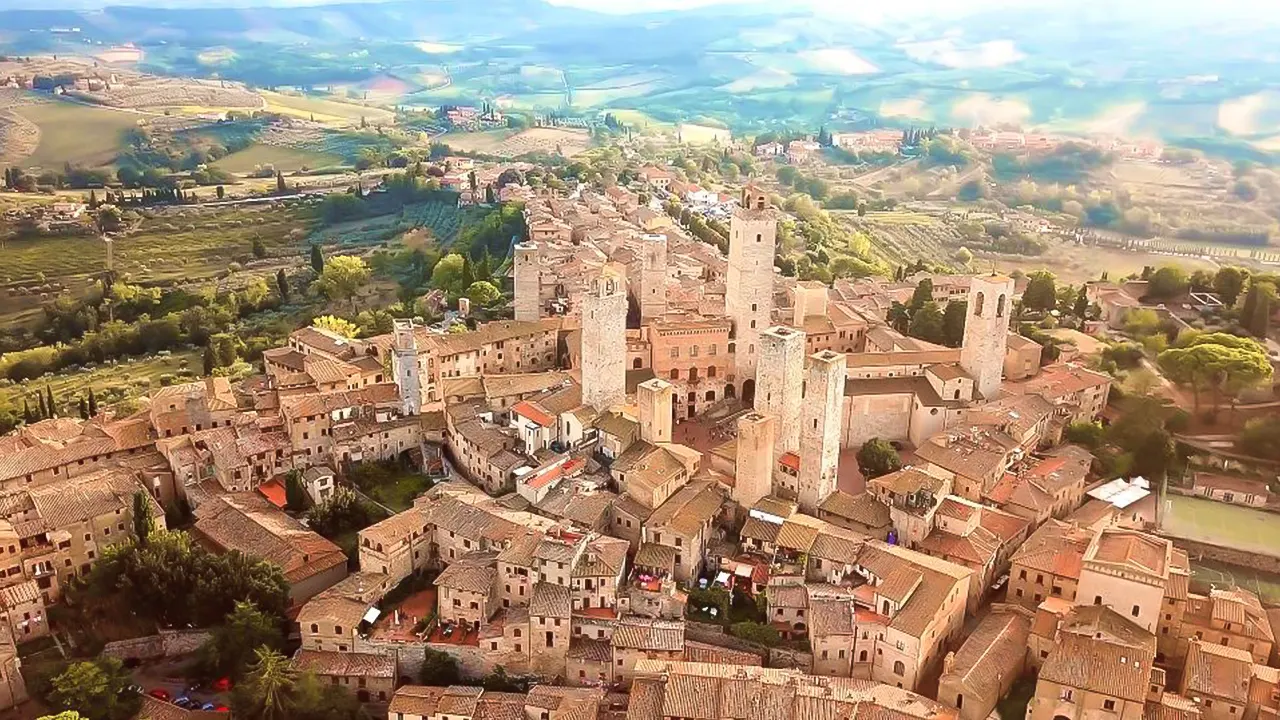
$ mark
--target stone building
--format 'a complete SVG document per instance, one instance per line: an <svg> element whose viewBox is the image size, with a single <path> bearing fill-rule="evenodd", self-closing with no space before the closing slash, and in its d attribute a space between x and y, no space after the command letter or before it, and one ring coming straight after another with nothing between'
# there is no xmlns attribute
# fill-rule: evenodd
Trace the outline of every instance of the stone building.
<svg viewBox="0 0 1280 720"><path fill-rule="evenodd" d="M538 320L541 315L541 288L539 247L536 242L530 241L516 244L513 251L514 261L513 261L515 320L529 322Z"/></svg>
<svg viewBox="0 0 1280 720"><path fill-rule="evenodd" d="M772 492L776 445L777 419L774 415L758 412L750 412L740 417L737 422L737 453L735 467L735 480L731 496L736 503L744 508L751 508L761 499Z"/></svg>
<svg viewBox="0 0 1280 720"><path fill-rule="evenodd" d="M800 468L795 493L802 511L816 515L818 506L824 498L836 489L839 457L846 373L845 354L825 350L809 357L806 363L800 446Z"/></svg>
<svg viewBox="0 0 1280 720"><path fill-rule="evenodd" d="M754 396L760 333L772 324L771 320L774 303L773 287L777 221L769 206L766 192L749 184L743 190L739 207L735 208L731 221L726 292L726 313L733 324L731 351L735 364L734 382L741 390L741 397L749 402Z"/></svg>
<svg viewBox="0 0 1280 720"><path fill-rule="evenodd" d="M640 309L641 323L663 316L667 309L666 282L667 278L667 236L663 234L648 233L641 235L641 274L635 288Z"/></svg>
<svg viewBox="0 0 1280 720"><path fill-rule="evenodd" d="M637 385L636 397L640 428L640 440L653 444L672 442L672 430L674 409L674 386L663 380L656 378Z"/></svg>
<svg viewBox="0 0 1280 720"><path fill-rule="evenodd" d="M421 403L421 379L418 358L418 351L413 320L395 319L393 323L394 346L392 352L392 369L402 402L402 412L406 415L418 415Z"/></svg>
<svg viewBox="0 0 1280 720"><path fill-rule="evenodd" d="M624 279L616 269L607 267L600 275L593 279L591 287L582 299L582 403L604 411L624 401L626 393L626 325L627 303Z"/></svg>
<svg viewBox="0 0 1280 720"><path fill-rule="evenodd" d="M972 278L960 363L964 370L974 379L976 392L987 401L996 399L1001 386L1014 293L1014 281L1006 276L992 275Z"/></svg>
<svg viewBox="0 0 1280 720"><path fill-rule="evenodd" d="M761 333L759 340L760 348L756 380L757 384L754 405L756 412L776 417L777 427L775 442L776 455L798 451L800 446L801 409L806 343L805 333L785 326L775 326Z"/></svg>
<svg viewBox="0 0 1280 720"><path fill-rule="evenodd" d="M1023 674L1027 658L1027 643L1034 613L1017 606L997 605L982 620L957 651L945 657L938 693L938 700L959 710L961 720L983 720L993 713L999 700L1004 697Z"/></svg>
<svg viewBox="0 0 1280 720"><path fill-rule="evenodd" d="M724 398L736 396L736 390L731 381L733 357L732 324L727 318L680 314L673 311L649 323L641 332L648 341L651 359L650 365L656 377L671 382L675 387L675 410L677 419L693 418ZM638 364L633 359L633 370Z"/></svg>

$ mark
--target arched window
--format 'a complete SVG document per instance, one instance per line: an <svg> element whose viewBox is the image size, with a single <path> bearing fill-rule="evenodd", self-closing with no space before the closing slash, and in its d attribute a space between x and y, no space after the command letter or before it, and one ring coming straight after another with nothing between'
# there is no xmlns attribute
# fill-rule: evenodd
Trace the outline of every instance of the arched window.
<svg viewBox="0 0 1280 720"><path fill-rule="evenodd" d="M707 377L712 378L716 377L716 368L713 364L713 366L708 366L707 371Z"/></svg>
<svg viewBox="0 0 1280 720"><path fill-rule="evenodd" d="M636 358L633 362L633 369L642 369L642 362L641 358Z"/></svg>
<svg viewBox="0 0 1280 720"><path fill-rule="evenodd" d="M866 650L862 650L859 655L859 662L867 662L868 658L868 653Z"/></svg>
<svg viewBox="0 0 1280 720"><path fill-rule="evenodd" d="M670 379L675 380L679 379L679 369L672 369L670 372Z"/></svg>
<svg viewBox="0 0 1280 720"><path fill-rule="evenodd" d="M898 660L894 662L893 671L895 675L901 676L905 675L905 665L903 661Z"/></svg>
<svg viewBox="0 0 1280 720"><path fill-rule="evenodd" d="M996 317L1000 318L1005 316L1006 296L1003 294L1001 294L998 299L997 306Z"/></svg>
<svg viewBox="0 0 1280 720"><path fill-rule="evenodd" d="M698 367L693 367L689 369L689 382L696 382L698 379Z"/></svg>
<svg viewBox="0 0 1280 720"><path fill-rule="evenodd" d="M980 317L983 315L985 300L985 295L981 292L977 292L974 307L974 312L975 316Z"/></svg>
<svg viewBox="0 0 1280 720"><path fill-rule="evenodd" d="M963 701L964 699L962 694L957 694L956 699L956 703L955 705L957 709L963 709Z"/></svg>

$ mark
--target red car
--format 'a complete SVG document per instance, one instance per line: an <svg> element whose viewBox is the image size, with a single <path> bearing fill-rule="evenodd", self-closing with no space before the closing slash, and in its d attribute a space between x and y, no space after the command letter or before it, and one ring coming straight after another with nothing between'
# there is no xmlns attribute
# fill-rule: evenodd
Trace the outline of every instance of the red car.
<svg viewBox="0 0 1280 720"><path fill-rule="evenodd" d="M167 702L171 700L171 694L166 690L162 688L156 688L149 691L148 695L159 700Z"/></svg>
<svg viewBox="0 0 1280 720"><path fill-rule="evenodd" d="M226 692L232 689L232 682L229 677L223 677L214 681L211 687L214 692Z"/></svg>
<svg viewBox="0 0 1280 720"><path fill-rule="evenodd" d="M221 713L229 713L229 708L224 705L219 705L214 708L214 712Z"/></svg>

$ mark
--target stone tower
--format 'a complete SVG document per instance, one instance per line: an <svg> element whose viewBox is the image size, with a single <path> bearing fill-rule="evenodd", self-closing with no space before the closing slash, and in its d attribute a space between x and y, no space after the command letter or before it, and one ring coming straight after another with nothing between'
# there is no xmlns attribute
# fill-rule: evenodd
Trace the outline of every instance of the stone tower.
<svg viewBox="0 0 1280 720"><path fill-rule="evenodd" d="M392 369L401 399L403 413L407 415L418 415L421 401L421 382L417 348L413 320L395 319L393 323L393 334L394 344L392 358Z"/></svg>
<svg viewBox="0 0 1280 720"><path fill-rule="evenodd" d="M638 385L636 393L640 427L640 439L651 444L672 442L673 411L675 387L670 383L658 378L654 378Z"/></svg>
<svg viewBox="0 0 1280 720"><path fill-rule="evenodd" d="M805 333L787 326L775 326L761 333L759 340L759 356L754 407L757 412L771 415L777 418L776 449L777 454L798 450L800 442L801 402L806 342Z"/></svg>
<svg viewBox="0 0 1280 720"><path fill-rule="evenodd" d="M794 293L793 319L792 324L803 329L807 317L827 317L828 287L819 281L800 281L795 284Z"/></svg>
<svg viewBox="0 0 1280 720"><path fill-rule="evenodd" d="M774 416L758 412L749 412L739 418L737 424L737 449L735 483L732 493L733 500L743 507L749 508L772 490L772 478L774 469L777 420Z"/></svg>
<svg viewBox="0 0 1280 720"><path fill-rule="evenodd" d="M764 191L749 184L743 191L739 207L735 209L731 220L726 289L726 312L733 324L735 363L735 381L742 386L744 399L749 395L748 388L754 388L759 348L759 334L770 325L774 303L773 286L777 222Z"/></svg>
<svg viewBox="0 0 1280 720"><path fill-rule="evenodd" d="M644 234L642 238L642 266L639 291L639 301L641 321L643 323L663 315L667 310L666 292L667 264L667 236L662 234Z"/></svg>
<svg viewBox="0 0 1280 720"><path fill-rule="evenodd" d="M535 242L516 243L514 247L514 318L518 321L537 321L540 317L540 275L539 248Z"/></svg>
<svg viewBox="0 0 1280 720"><path fill-rule="evenodd" d="M582 402L603 411L625 400L627 298L623 277L616 267L606 266L599 275L592 279L582 296L581 313L582 326L581 335Z"/></svg>
<svg viewBox="0 0 1280 720"><path fill-rule="evenodd" d="M961 356L961 367L973 377L975 390L986 400L995 400L1000 390L1014 293L1014 281L1008 276L994 275L974 277L971 281Z"/></svg>
<svg viewBox="0 0 1280 720"><path fill-rule="evenodd" d="M846 354L827 350L808 356L805 369L805 386L802 407L802 425L800 443L800 466L798 480L797 500L802 511L816 515L817 507L826 496L836 489L841 437L847 363Z"/></svg>

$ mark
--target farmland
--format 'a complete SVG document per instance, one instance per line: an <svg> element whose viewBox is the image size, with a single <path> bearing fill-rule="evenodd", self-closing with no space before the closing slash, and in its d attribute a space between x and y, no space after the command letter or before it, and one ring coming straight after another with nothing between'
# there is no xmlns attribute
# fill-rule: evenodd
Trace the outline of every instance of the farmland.
<svg viewBox="0 0 1280 720"><path fill-rule="evenodd" d="M107 402L120 398L134 398L160 387L162 376L176 376L185 371L199 371L201 362L199 350L185 350L136 360L128 360L115 364L104 364L90 369L72 370L39 380L0 386L0 408L9 405L19 409L25 397L33 406L37 403L35 395L48 387L61 402L69 402L88 393L88 388L93 388L95 395Z"/></svg>
<svg viewBox="0 0 1280 720"><path fill-rule="evenodd" d="M271 111L302 118L313 119L318 122L343 125L358 125L362 117L370 124L390 124L394 122L395 114L388 110L338 100L305 95L280 93L263 90L259 91Z"/></svg>
<svg viewBox="0 0 1280 720"><path fill-rule="evenodd" d="M97 167L110 164L122 146L122 136L125 130L136 126L139 117L129 113L101 108L85 106L66 101L54 101L20 106L12 111L39 129L39 138L34 150L23 163L30 166L61 167L67 163L92 167Z"/></svg>
<svg viewBox="0 0 1280 720"><path fill-rule="evenodd" d="M232 173L243 174L253 171L255 167L270 164L278 171L293 172L302 169L312 169L337 165L345 161L342 156L288 147L259 144L255 144L244 149L228 155L215 162L214 166Z"/></svg>
<svg viewBox="0 0 1280 720"><path fill-rule="evenodd" d="M104 106L129 109L152 110L164 108L260 109L267 105L263 99L238 84L229 84L218 81L148 76L139 76L131 81L120 83L98 91L75 91L75 96Z"/></svg>
<svg viewBox="0 0 1280 720"><path fill-rule="evenodd" d="M439 243L446 246L452 243L471 214L480 211L464 211L443 203L427 202L407 206L402 212L334 225L315 232L309 237L308 242L329 245L350 246L354 247L376 245L388 242L410 231L420 228L428 229Z"/></svg>
<svg viewBox="0 0 1280 720"><path fill-rule="evenodd" d="M842 223L867 235L871 240L873 254L892 265L906 264L921 260L937 263L950 263L949 257L960 246L960 236L956 230L941 220L924 214L905 212L888 212L884 213L871 213L861 218L852 213L840 213Z"/></svg>
<svg viewBox="0 0 1280 720"><path fill-rule="evenodd" d="M438 139L458 151L481 153L504 157L515 157L534 152L551 153L559 152L568 158L585 151L590 143L590 136L584 131L554 128L534 128L517 133L507 130L499 130L465 133L449 133Z"/></svg>

